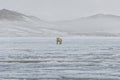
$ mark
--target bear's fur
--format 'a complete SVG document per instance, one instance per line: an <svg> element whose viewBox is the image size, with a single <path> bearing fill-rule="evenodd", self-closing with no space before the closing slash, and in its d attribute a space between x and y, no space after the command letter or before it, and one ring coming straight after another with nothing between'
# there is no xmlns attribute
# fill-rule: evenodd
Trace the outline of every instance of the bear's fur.
<svg viewBox="0 0 120 80"><path fill-rule="evenodd" d="M59 38L59 36L56 40L56 44L62 44L62 38Z"/></svg>

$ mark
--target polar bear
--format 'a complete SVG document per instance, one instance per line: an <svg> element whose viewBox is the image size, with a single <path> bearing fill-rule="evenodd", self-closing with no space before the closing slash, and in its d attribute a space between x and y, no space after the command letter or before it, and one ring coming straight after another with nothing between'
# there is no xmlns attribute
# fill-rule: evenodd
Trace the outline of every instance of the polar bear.
<svg viewBox="0 0 120 80"><path fill-rule="evenodd" d="M62 38L58 37L57 39L56 37L56 44L62 44Z"/></svg>

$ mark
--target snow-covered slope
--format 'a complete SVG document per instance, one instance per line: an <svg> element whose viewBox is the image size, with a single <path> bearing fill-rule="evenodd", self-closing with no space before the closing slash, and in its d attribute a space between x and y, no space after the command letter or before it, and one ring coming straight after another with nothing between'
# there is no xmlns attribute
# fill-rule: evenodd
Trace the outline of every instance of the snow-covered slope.
<svg viewBox="0 0 120 80"><path fill-rule="evenodd" d="M120 36L120 16L112 15L98 14L91 16L81 18L73 20L64 21L54 22L47 22L40 19L36 17L32 16L25 15L21 13L18 12L5 9L1 9L3 10L0 10L0 37L38 37L42 36L43 37L60 36L77 35L83 35L92 36L90 35L99 36Z"/></svg>
<svg viewBox="0 0 120 80"><path fill-rule="evenodd" d="M84 35L89 35L104 36L119 36L120 30L120 16L113 15L101 14L97 14L92 16L86 17L85 17L73 20L66 21L54 22L52 23L57 25L60 27L54 27L59 30L68 32L73 34Z"/></svg>
<svg viewBox="0 0 120 80"><path fill-rule="evenodd" d="M5 9L1 9L3 10L0 10L0 37L37 37L41 36L45 37L44 36L48 37L53 36L63 36L67 35L66 33L55 30L49 28L49 26L55 26L51 24L46 23L48 22L43 21L38 18L33 16L29 16L13 11Z"/></svg>

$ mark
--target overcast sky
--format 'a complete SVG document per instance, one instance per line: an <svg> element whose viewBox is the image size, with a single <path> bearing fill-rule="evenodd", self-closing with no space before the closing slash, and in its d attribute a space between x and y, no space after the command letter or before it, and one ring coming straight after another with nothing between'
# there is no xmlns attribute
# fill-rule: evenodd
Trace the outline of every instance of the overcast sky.
<svg viewBox="0 0 120 80"><path fill-rule="evenodd" d="M3 9L4 8L12 10L21 12L25 14L30 15L36 16L40 18L48 21L65 20L73 19L86 16L97 14L99 13L108 14L120 15L120 0L0 0L0 9Z"/></svg>

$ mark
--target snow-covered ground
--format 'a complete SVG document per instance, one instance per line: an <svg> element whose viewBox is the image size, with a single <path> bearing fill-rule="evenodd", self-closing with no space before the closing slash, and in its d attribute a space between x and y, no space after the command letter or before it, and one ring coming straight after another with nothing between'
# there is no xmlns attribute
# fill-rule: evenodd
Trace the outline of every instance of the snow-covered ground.
<svg viewBox="0 0 120 80"><path fill-rule="evenodd" d="M55 21L53 22L45 21L33 16L29 16L15 11L5 9L1 9L3 10L0 10L0 37L48 37L67 36L77 36L75 35L84 36L118 36L119 38L120 34L120 16L105 14L98 14L82 18L75 19L71 20L63 21Z"/></svg>
<svg viewBox="0 0 120 80"><path fill-rule="evenodd" d="M116 37L117 38L110 37L112 38L95 37L97 38L91 37L75 37L73 38L69 37L63 38L63 44L61 45L56 45L56 40L54 37L48 38L39 38L35 37L37 38L0 38L0 80L120 80L120 38Z"/></svg>

